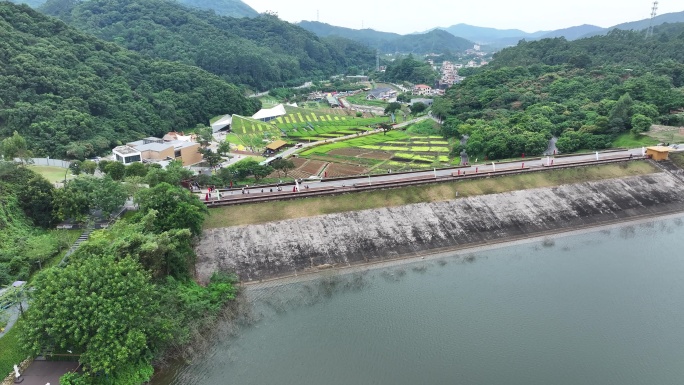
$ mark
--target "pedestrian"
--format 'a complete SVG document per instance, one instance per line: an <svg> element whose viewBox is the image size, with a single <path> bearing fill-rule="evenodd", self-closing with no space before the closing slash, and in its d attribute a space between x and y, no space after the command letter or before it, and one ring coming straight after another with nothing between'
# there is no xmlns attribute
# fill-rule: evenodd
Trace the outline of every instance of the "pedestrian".
<svg viewBox="0 0 684 385"><path fill-rule="evenodd" d="M264 191L263 187L261 190L261 193L265 192Z"/></svg>
<svg viewBox="0 0 684 385"><path fill-rule="evenodd" d="M270 188L270 192L272 193L273 192L273 188Z"/></svg>
<svg viewBox="0 0 684 385"><path fill-rule="evenodd" d="M209 201L209 194L207 194L209 193L205 194L205 201Z"/></svg>

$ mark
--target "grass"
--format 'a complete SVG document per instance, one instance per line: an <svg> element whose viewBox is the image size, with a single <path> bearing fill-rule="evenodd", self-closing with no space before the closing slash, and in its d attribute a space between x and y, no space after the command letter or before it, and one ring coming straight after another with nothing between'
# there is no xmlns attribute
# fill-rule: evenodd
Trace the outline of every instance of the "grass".
<svg viewBox="0 0 684 385"><path fill-rule="evenodd" d="M630 133L626 133L617 137L613 143L613 147L636 148L636 147L651 146L659 143L659 141L648 136L644 135L640 135L636 136Z"/></svg>
<svg viewBox="0 0 684 385"><path fill-rule="evenodd" d="M684 169L684 153L670 153L669 155L669 159L680 168Z"/></svg>
<svg viewBox="0 0 684 385"><path fill-rule="evenodd" d="M349 103L359 105L364 105L380 107L385 107L388 105L388 101L378 100L366 100L367 93L361 93L359 94L347 97L346 98Z"/></svg>
<svg viewBox="0 0 684 385"><path fill-rule="evenodd" d="M20 319L7 334L0 338L0 372L4 375L13 371L13 365L18 364L27 358L29 354L21 348L21 343L20 343L18 326L22 321Z"/></svg>
<svg viewBox="0 0 684 385"><path fill-rule="evenodd" d="M205 229L272 222L274 221L335 213L404 205L416 203L444 201L462 197L499 193L517 190L556 186L567 184L653 173L657 170L647 162L631 162L627 163L567 169L492 178L487 178L458 182L409 187L297 200L260 203L211 209L210 214L204 224Z"/></svg>
<svg viewBox="0 0 684 385"><path fill-rule="evenodd" d="M38 173L44 177L52 183L63 182L65 177L65 173L67 173L67 179L73 177L70 172L67 172L68 169L59 167L47 166L28 166L30 169Z"/></svg>

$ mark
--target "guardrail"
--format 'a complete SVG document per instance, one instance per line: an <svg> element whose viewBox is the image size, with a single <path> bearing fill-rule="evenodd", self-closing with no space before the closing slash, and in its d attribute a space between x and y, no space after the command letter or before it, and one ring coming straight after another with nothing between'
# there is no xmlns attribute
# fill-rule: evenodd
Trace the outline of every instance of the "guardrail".
<svg viewBox="0 0 684 385"><path fill-rule="evenodd" d="M355 192L422 185L436 183L455 182L453 181L487 178L534 172L541 172L552 169L559 169L581 167L605 164L626 162L634 160L643 160L649 158L645 157L618 156L607 159L571 162L566 162L549 166L519 167L502 169L494 171L490 170L474 172L469 174L454 174L442 176L424 176L388 181L364 182L342 187L326 187L301 190L297 192L287 191L272 193L241 194L235 198L229 197L218 200L204 201L208 208L263 202L288 200L324 196L329 196Z"/></svg>

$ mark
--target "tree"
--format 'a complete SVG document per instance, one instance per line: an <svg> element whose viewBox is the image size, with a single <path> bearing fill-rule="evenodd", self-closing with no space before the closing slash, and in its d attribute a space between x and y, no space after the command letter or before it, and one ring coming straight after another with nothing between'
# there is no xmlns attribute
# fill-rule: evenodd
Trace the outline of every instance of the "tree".
<svg viewBox="0 0 684 385"><path fill-rule="evenodd" d="M650 130L651 126L654 122L650 118L641 114L634 114L631 121L632 129L632 133L636 134Z"/></svg>
<svg viewBox="0 0 684 385"><path fill-rule="evenodd" d="M125 171L125 176L128 177L136 176L139 177L144 177L146 176L148 171L148 167L144 164L139 162L135 162L126 166Z"/></svg>
<svg viewBox="0 0 684 385"><path fill-rule="evenodd" d="M213 131L211 127L209 127L199 126L196 131L197 135L197 140L200 144L203 149L206 149L210 145L213 140Z"/></svg>
<svg viewBox="0 0 684 385"><path fill-rule="evenodd" d="M80 354L79 360L88 376L95 376L98 372L112 376L130 364L141 361L147 362L157 346L170 338L169 324L162 321L159 316L159 303L153 287L138 263L128 256L118 260L112 256L73 258L65 268L49 268L37 276L32 295L33 299L23 324L22 330L26 347L36 355L45 346L54 345L64 350L70 349Z"/></svg>
<svg viewBox="0 0 684 385"><path fill-rule="evenodd" d="M154 225L157 232L168 231L174 229L189 229L193 235L198 236L201 234L203 221L208 210L204 204L196 196L185 189L162 182L151 188L139 191L135 196L135 201L139 206L138 215L144 215L151 210L156 210L158 214Z"/></svg>
<svg viewBox="0 0 684 385"><path fill-rule="evenodd" d="M113 179L117 181L122 180L125 175L126 167L124 164L117 161L113 162L109 162L105 167L105 173Z"/></svg>
<svg viewBox="0 0 684 385"><path fill-rule="evenodd" d="M258 181L263 178L264 178L273 172L273 168L271 166L265 165L256 165L252 170L252 174L254 177L256 181Z"/></svg>
<svg viewBox="0 0 684 385"><path fill-rule="evenodd" d="M218 153L225 156L226 154L230 152L231 148L230 147L230 142L226 141L228 140L223 140L225 141L220 142L218 146L217 151Z"/></svg>
<svg viewBox="0 0 684 385"><path fill-rule="evenodd" d="M377 126L383 130L383 135L386 135L387 132L391 131L393 127L391 124L387 123L381 123Z"/></svg>
<svg viewBox="0 0 684 385"><path fill-rule="evenodd" d="M432 110L433 114L441 120L446 118L451 112L455 104L449 99L441 97L437 97L439 98L435 98L432 106Z"/></svg>
<svg viewBox="0 0 684 385"><path fill-rule="evenodd" d="M3 156L6 161L14 161L15 158L20 158L24 163L32 156L30 151L28 149L26 140L16 131L14 131L12 136L2 140L0 148Z"/></svg>
<svg viewBox="0 0 684 385"><path fill-rule="evenodd" d="M78 160L74 160L70 162L69 167L73 175L80 175L80 174L82 170L81 166L82 162Z"/></svg>
<svg viewBox="0 0 684 385"><path fill-rule="evenodd" d="M411 113L414 115L416 115L423 112L427 109L427 105L421 102L417 102L410 106Z"/></svg>
<svg viewBox="0 0 684 385"><path fill-rule="evenodd" d="M218 153L214 152L207 148L208 149L199 149L198 151L203 154L203 158L206 163L207 161L207 163L211 169L215 168L218 165L223 162L223 158Z"/></svg>
<svg viewBox="0 0 684 385"><path fill-rule="evenodd" d="M81 162L81 170L85 173L90 175L94 175L95 171L96 171L98 166L96 162L90 160L86 160L86 161Z"/></svg>
<svg viewBox="0 0 684 385"><path fill-rule="evenodd" d="M72 219L78 222L82 222L86 220L91 208L91 202L87 191L84 191L77 188L72 188L73 181L69 181L63 188L54 190L53 195L53 202L55 217L60 220Z"/></svg>
<svg viewBox="0 0 684 385"><path fill-rule="evenodd" d="M397 102L392 102L387 105L384 111L385 114L390 114L396 112L396 111L401 109L401 104Z"/></svg>
<svg viewBox="0 0 684 385"><path fill-rule="evenodd" d="M98 163L98 170L104 174L105 172L106 174L106 168L108 164L112 163L112 161L104 160L100 160Z"/></svg>
<svg viewBox="0 0 684 385"><path fill-rule="evenodd" d="M95 185L93 191L90 192L91 204L94 209L100 209L106 216L110 216L118 210L122 208L128 198L127 192L122 183L113 180L110 176L106 176L106 177L95 180Z"/></svg>
<svg viewBox="0 0 684 385"><path fill-rule="evenodd" d="M270 166L280 174L282 172L286 178L289 171L290 171L296 168L296 167L293 161L289 159L277 158L279 159L277 159L270 163Z"/></svg>

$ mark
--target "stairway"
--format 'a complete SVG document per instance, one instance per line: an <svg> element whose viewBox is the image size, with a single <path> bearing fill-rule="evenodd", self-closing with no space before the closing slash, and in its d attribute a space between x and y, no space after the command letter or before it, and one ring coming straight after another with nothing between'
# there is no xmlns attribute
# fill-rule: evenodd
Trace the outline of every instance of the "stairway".
<svg viewBox="0 0 684 385"><path fill-rule="evenodd" d="M76 251L82 242L84 242L88 240L93 230L92 228L87 228L79 237L70 248L65 255L58 265L60 267L64 267L68 261L68 257Z"/></svg>

